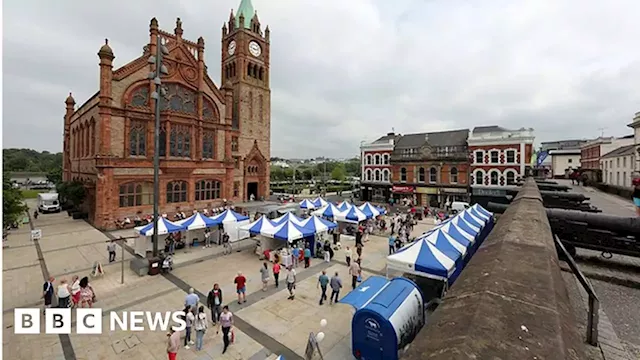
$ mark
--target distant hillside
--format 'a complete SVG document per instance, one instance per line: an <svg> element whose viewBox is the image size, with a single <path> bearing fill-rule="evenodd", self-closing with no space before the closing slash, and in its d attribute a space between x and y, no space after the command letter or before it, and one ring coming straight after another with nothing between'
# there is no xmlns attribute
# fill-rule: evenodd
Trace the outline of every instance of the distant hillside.
<svg viewBox="0 0 640 360"><path fill-rule="evenodd" d="M47 151L39 152L32 149L18 149L12 148L10 149L3 149L3 172L20 173L43 173L45 174L56 169L61 169L62 165L62 153L51 153Z"/></svg>

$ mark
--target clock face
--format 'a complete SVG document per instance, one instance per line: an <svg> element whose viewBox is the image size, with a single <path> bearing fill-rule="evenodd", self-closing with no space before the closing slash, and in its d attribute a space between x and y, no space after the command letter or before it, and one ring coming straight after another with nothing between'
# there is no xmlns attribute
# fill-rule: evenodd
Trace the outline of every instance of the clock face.
<svg viewBox="0 0 640 360"><path fill-rule="evenodd" d="M260 56L261 52L261 48L259 44L257 42L253 41L252 40L249 44L249 50L252 55L256 57Z"/></svg>
<svg viewBox="0 0 640 360"><path fill-rule="evenodd" d="M233 55L235 53L236 47L236 43L233 39L229 44L228 47L228 51L229 55Z"/></svg>

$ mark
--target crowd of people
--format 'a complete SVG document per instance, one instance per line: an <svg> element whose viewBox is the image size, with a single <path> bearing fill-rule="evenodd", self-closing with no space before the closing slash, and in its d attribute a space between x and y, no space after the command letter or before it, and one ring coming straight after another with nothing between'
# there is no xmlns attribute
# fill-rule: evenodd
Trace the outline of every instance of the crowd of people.
<svg viewBox="0 0 640 360"><path fill-rule="evenodd" d="M81 279L75 274L69 284L66 279L62 278L56 286L54 277L50 277L43 285L41 298L44 300L44 312L49 308L53 307L54 297L57 298L57 308L92 308L96 300L96 294L89 282L89 277L84 277Z"/></svg>

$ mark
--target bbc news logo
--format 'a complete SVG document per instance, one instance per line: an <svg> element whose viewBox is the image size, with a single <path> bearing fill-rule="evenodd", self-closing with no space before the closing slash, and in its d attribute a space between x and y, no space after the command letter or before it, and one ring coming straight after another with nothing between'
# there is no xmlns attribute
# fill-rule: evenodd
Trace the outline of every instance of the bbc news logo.
<svg viewBox="0 0 640 360"><path fill-rule="evenodd" d="M44 329L46 334L72 334L72 323L75 319L75 334L101 334L103 330L103 311L99 308L78 308L74 312L76 316L72 316L72 310L67 308L48 308L43 316L42 309L32 308L23 308L14 310L14 334L41 334L41 321L44 316ZM171 328L176 331L183 331L186 327L185 315L184 311L170 312L125 311L121 312L108 312L109 329L111 332L119 330L128 331L167 331Z"/></svg>

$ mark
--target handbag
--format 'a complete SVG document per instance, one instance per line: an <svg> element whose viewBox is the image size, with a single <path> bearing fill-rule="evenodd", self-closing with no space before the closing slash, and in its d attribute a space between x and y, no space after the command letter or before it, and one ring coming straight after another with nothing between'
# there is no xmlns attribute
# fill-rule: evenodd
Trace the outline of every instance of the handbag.
<svg viewBox="0 0 640 360"><path fill-rule="evenodd" d="M362 282L362 276L360 275L359 274L356 281L359 283Z"/></svg>
<svg viewBox="0 0 640 360"><path fill-rule="evenodd" d="M230 341L231 343L235 343L235 333L233 329L232 329L230 333Z"/></svg>

